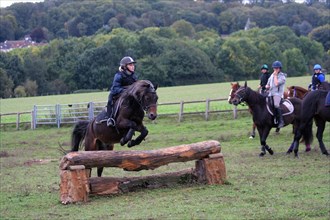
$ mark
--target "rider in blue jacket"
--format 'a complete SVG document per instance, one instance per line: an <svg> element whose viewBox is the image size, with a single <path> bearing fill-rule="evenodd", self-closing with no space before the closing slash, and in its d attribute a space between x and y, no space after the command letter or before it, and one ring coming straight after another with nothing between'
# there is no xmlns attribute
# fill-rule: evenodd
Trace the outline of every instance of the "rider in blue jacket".
<svg viewBox="0 0 330 220"><path fill-rule="evenodd" d="M106 118L108 119L107 121L107 125L110 126L115 126L115 120L111 117L113 117L113 109L114 99L117 99L120 93L124 91L126 87L132 84L137 81L138 78L134 72L135 70L135 63L136 63L131 57L127 56L121 59L119 69L115 74L108 99L107 108L107 113Z"/></svg>
<svg viewBox="0 0 330 220"><path fill-rule="evenodd" d="M308 89L312 91L317 90L318 90L318 88L321 83L325 81L325 76L321 71L322 69L321 65L317 64L315 64L314 67L314 73L312 77L312 80L308 87Z"/></svg>

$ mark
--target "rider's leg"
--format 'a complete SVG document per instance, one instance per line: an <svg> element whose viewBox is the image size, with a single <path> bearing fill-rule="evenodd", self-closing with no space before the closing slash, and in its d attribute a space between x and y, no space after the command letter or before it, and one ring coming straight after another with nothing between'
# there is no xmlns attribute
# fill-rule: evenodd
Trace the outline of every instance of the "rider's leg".
<svg viewBox="0 0 330 220"><path fill-rule="evenodd" d="M113 96L114 95L110 94L108 100L107 107L106 118L108 119L107 122L107 126L114 126L115 124L115 122L113 118L111 117L113 117L112 112L113 114Z"/></svg>
<svg viewBox="0 0 330 220"><path fill-rule="evenodd" d="M274 105L276 113L276 117L277 121L278 122L277 127L280 128L284 127L284 123L282 113L282 111L280 107L281 97L279 96L275 96L273 97L274 101Z"/></svg>

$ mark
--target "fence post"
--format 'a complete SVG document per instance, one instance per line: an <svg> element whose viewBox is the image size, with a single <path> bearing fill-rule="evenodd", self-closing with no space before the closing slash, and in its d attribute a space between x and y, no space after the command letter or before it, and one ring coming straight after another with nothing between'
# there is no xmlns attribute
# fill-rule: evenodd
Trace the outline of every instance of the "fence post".
<svg viewBox="0 0 330 220"><path fill-rule="evenodd" d="M179 117L179 121L180 123L183 117L184 107L184 101L180 101L180 108Z"/></svg>
<svg viewBox="0 0 330 220"><path fill-rule="evenodd" d="M210 99L206 99L206 105L205 116L205 120L208 121L209 117L209 113L210 103Z"/></svg>
<svg viewBox="0 0 330 220"><path fill-rule="evenodd" d="M234 119L237 119L237 107L238 106L234 105L233 113L234 117Z"/></svg>
<svg viewBox="0 0 330 220"><path fill-rule="evenodd" d="M88 105L88 117L90 121L94 119L94 102L89 102Z"/></svg>
<svg viewBox="0 0 330 220"><path fill-rule="evenodd" d="M32 120L31 125L33 130L36 129L37 121L37 107L38 106L34 105L32 113Z"/></svg>
<svg viewBox="0 0 330 220"><path fill-rule="evenodd" d="M56 119L57 127L60 128L61 120L61 108L59 104L57 104L55 105Z"/></svg>
<svg viewBox="0 0 330 220"><path fill-rule="evenodd" d="M20 114L18 111L17 115L16 126L16 130L19 130L20 120Z"/></svg>

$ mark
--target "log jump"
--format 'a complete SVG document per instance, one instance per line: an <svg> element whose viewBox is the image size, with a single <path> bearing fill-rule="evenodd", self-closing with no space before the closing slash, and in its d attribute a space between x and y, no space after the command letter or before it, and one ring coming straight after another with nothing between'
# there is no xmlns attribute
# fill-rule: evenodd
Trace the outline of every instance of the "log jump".
<svg viewBox="0 0 330 220"><path fill-rule="evenodd" d="M170 147L156 150L139 151L135 150L119 151L89 151L71 152L64 156L60 163L60 176L61 180L60 187L60 200L64 204L79 202L86 202L89 195L107 195L125 193L141 188L157 188L167 186L174 184L191 183L195 182L205 184L223 184L226 179L226 169L219 141L210 140L196 143ZM187 169L175 172L158 174L149 176L129 177L120 178L112 177L90 177L92 167L114 167L121 168L127 171L152 170L170 163L191 161L195 160L195 168Z"/></svg>

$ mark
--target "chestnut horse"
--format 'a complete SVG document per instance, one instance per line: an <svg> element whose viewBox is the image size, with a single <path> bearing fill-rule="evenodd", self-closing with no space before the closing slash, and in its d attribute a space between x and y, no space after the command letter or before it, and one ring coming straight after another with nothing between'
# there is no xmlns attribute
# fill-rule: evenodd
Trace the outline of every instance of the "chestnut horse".
<svg viewBox="0 0 330 220"><path fill-rule="evenodd" d="M123 147L126 143L128 147L132 147L141 143L148 134L148 131L142 122L146 112L149 119L155 120L157 116L157 103L158 97L156 93L157 86L155 87L149 80L139 80L128 87L119 97L114 106L115 111L114 116L116 123L115 127L108 127L106 121L102 123L98 120L103 118L106 113L104 109L96 118L91 121L81 121L75 124L72 134L72 151L77 151L84 140L85 151L108 150L113 150L115 143L120 143ZM102 175L103 167L97 167L97 173L99 177ZM131 139L136 131L140 132L140 135L135 139Z"/></svg>

